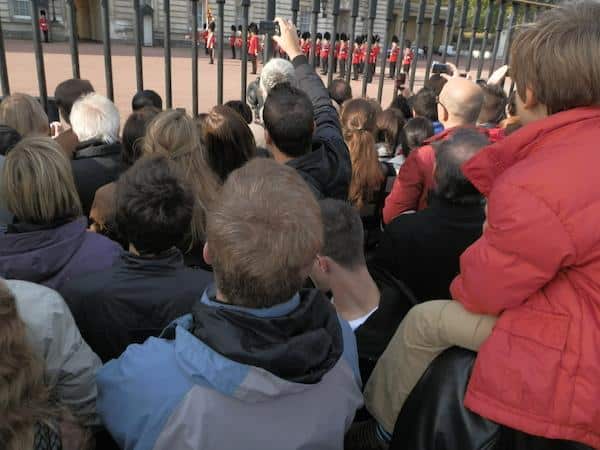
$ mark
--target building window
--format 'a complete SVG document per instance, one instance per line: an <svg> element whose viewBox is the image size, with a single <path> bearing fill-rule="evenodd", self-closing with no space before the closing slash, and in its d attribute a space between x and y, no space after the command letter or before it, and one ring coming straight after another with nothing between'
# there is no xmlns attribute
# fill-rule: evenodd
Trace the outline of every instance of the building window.
<svg viewBox="0 0 600 450"><path fill-rule="evenodd" d="M30 19L31 17L30 13L29 0L12 0L12 7L13 17L19 18Z"/></svg>
<svg viewBox="0 0 600 450"><path fill-rule="evenodd" d="M301 7L298 16L298 28L301 32L310 31L311 15L311 9L307 7Z"/></svg>

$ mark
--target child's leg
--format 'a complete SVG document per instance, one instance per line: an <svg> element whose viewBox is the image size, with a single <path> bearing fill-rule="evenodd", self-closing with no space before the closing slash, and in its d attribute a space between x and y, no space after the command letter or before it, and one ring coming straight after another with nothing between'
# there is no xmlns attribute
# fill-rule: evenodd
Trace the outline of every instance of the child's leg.
<svg viewBox="0 0 600 450"><path fill-rule="evenodd" d="M432 361L445 350L453 346L459 346L476 352L490 334L497 318L492 316L474 314L466 311L459 302L441 300L422 303L411 309L400 325L385 351L382 355L366 385L365 392L365 405L381 426L389 433L393 432L396 420L404 402Z"/></svg>

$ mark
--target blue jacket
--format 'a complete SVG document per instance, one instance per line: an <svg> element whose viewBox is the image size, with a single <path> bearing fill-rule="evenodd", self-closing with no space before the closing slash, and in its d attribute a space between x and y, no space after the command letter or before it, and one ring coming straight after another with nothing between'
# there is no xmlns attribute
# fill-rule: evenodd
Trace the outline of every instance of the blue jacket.
<svg viewBox="0 0 600 450"><path fill-rule="evenodd" d="M244 449L248 450L343 449L344 435L353 419L356 410L363 405L355 339L349 325L339 319L328 301L317 290L302 291L287 302L271 308L254 310L223 304L211 299L209 289L191 313L179 319L163 333L164 338L151 338L142 345L131 345L119 359L109 362L97 375L99 392L97 409L105 425L121 448L141 450Z"/></svg>

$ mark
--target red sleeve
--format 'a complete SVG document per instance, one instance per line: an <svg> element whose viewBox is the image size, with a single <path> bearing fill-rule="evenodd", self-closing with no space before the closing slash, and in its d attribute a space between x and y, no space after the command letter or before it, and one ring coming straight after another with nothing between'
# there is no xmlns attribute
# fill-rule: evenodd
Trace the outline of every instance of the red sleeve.
<svg viewBox="0 0 600 450"><path fill-rule="evenodd" d="M425 175L422 171L419 162L419 153L424 147L411 152L404 163L401 167L395 180L390 194L386 197L383 212L383 220L385 224L390 223L397 216L405 212L418 209L420 198L427 182Z"/></svg>
<svg viewBox="0 0 600 450"><path fill-rule="evenodd" d="M570 238L559 219L546 203L523 188L505 183L493 188L488 199L487 225L481 238L468 248L460 257L460 273L451 285L452 296L468 310L475 313L498 315L504 310L516 307L524 302L534 293L539 290L555 277L561 268L573 263L575 251Z"/></svg>

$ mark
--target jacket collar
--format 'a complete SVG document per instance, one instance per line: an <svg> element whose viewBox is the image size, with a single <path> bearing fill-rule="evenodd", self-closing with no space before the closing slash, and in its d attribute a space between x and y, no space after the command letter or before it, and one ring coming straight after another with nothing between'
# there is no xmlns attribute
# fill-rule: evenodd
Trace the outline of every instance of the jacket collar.
<svg viewBox="0 0 600 450"><path fill-rule="evenodd" d="M158 255L152 256L135 255L129 252L123 253L121 257L124 266L129 269L140 271L145 271L161 273L165 271L181 269L185 267L181 251L174 247Z"/></svg>
<svg viewBox="0 0 600 450"><path fill-rule="evenodd" d="M106 143L100 140L92 139L81 143L77 146L73 157L75 160L80 159L107 156L121 153L121 146L119 142L111 143Z"/></svg>
<svg viewBox="0 0 600 450"><path fill-rule="evenodd" d="M552 134L572 125L586 121L593 121L597 124L600 117L600 107L581 107L555 114L521 128L504 139L487 147L462 166L463 173L481 193L488 196L496 179L511 167L536 151L543 151L544 145Z"/></svg>

